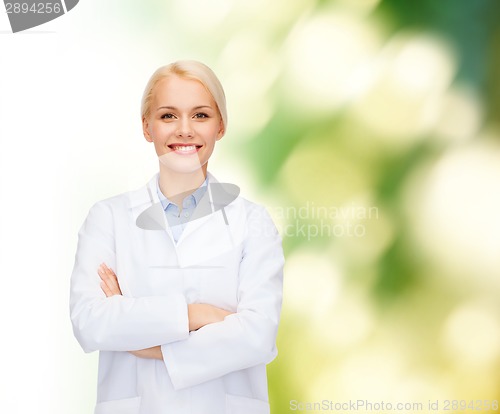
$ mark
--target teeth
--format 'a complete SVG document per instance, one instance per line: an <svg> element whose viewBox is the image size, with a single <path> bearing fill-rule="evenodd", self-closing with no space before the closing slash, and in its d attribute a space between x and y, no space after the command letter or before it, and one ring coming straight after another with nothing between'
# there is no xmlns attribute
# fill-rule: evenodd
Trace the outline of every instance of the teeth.
<svg viewBox="0 0 500 414"><path fill-rule="evenodd" d="M176 151L184 151L186 152L191 151L196 149L196 147L195 145L192 145L188 146L173 146L172 148Z"/></svg>

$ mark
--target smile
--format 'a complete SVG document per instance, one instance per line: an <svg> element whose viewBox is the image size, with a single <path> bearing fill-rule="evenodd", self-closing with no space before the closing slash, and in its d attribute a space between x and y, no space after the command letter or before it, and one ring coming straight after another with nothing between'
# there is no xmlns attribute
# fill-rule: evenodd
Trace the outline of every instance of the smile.
<svg viewBox="0 0 500 414"><path fill-rule="evenodd" d="M170 148L175 152L177 153L188 154L195 153L200 147L201 149L201 145L189 145L174 144L167 146Z"/></svg>

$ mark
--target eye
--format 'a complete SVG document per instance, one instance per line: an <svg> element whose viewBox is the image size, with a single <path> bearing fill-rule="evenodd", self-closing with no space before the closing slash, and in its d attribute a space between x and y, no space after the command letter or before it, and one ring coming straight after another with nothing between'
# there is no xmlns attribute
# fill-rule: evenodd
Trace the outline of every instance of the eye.
<svg viewBox="0 0 500 414"><path fill-rule="evenodd" d="M161 119L174 119L174 115L171 113L168 113L161 115Z"/></svg>
<svg viewBox="0 0 500 414"><path fill-rule="evenodd" d="M208 114L204 113L197 113L193 116L198 119L209 118Z"/></svg>

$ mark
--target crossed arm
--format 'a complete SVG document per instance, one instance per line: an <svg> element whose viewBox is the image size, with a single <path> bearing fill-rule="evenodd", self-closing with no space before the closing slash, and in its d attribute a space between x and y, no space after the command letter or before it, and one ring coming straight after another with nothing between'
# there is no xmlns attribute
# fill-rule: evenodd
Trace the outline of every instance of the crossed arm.
<svg viewBox="0 0 500 414"><path fill-rule="evenodd" d="M224 318L232 313L223 309L207 304L189 304L188 309L189 331L194 331L206 325L224 320ZM101 279L100 285L107 298L116 295L122 295L118 280L116 274L106 264L102 263L97 271ZM137 357L162 360L163 357L160 345L153 347L135 351L128 351Z"/></svg>

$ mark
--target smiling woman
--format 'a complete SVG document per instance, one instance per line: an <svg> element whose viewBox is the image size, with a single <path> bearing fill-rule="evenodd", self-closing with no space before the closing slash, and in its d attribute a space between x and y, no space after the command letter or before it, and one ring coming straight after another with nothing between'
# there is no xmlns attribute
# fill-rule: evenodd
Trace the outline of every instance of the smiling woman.
<svg viewBox="0 0 500 414"><path fill-rule="evenodd" d="M176 75L164 79L155 86L156 93L151 101L152 108L149 116L143 118L143 128L145 137L149 142L153 142L158 156L161 162L160 169L165 174L175 174L175 172L198 172L200 180L206 175L207 163L213 151L216 141L222 138L224 131L224 127L217 106L209 93L199 81L181 78ZM187 156L181 160L179 155Z"/></svg>
<svg viewBox="0 0 500 414"><path fill-rule="evenodd" d="M100 351L98 396L95 414L161 414L166 412L216 414L261 414L270 412L267 390L266 366L277 354L275 343L281 307L283 256L280 236L264 208L234 195L234 186L218 184L206 168L216 143L225 133L227 119L224 92L214 73L205 65L192 61L181 61L161 68L153 74L145 90L142 105L142 121L144 137L153 144L159 160L159 172L141 189L104 200L94 205L80 231L76 260L71 281L71 316L75 335L85 352Z"/></svg>

